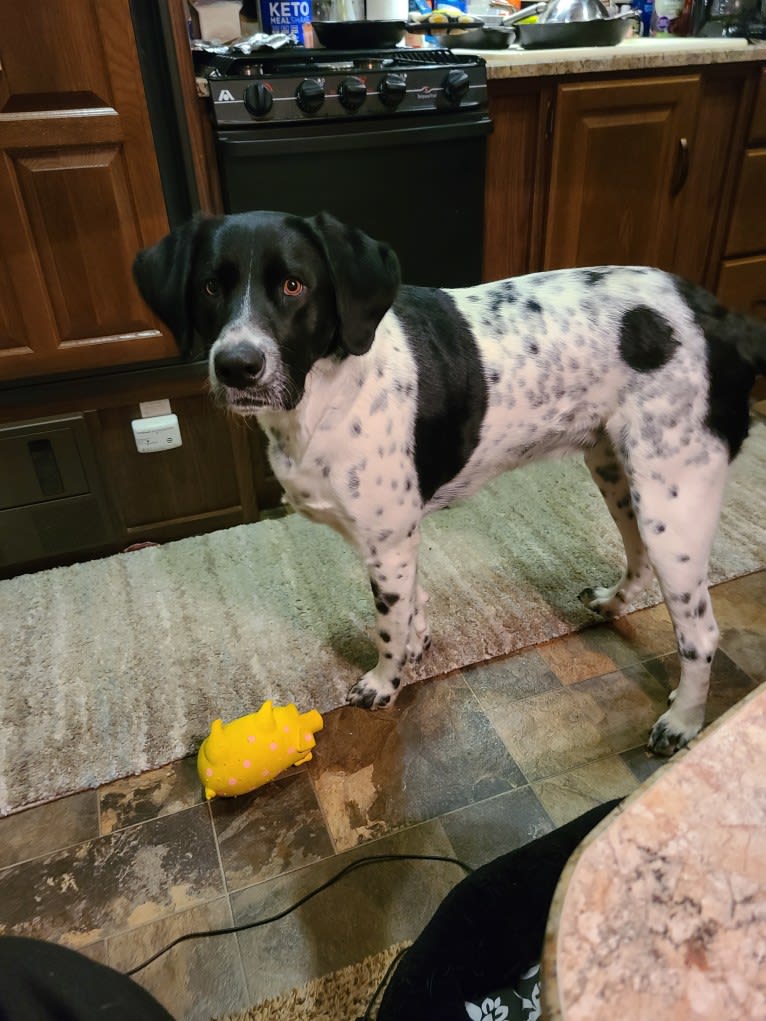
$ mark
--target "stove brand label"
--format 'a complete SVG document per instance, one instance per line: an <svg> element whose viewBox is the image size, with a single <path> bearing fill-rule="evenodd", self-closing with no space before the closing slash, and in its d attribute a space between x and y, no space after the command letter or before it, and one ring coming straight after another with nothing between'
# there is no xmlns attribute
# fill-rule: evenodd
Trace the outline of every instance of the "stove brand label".
<svg viewBox="0 0 766 1021"><path fill-rule="evenodd" d="M238 102L234 96L229 89L221 89L218 95L217 102Z"/></svg>
<svg viewBox="0 0 766 1021"><path fill-rule="evenodd" d="M271 33L282 33L292 35L300 45L304 43L303 26L311 20L311 0L261 0L261 16L264 30Z"/></svg>

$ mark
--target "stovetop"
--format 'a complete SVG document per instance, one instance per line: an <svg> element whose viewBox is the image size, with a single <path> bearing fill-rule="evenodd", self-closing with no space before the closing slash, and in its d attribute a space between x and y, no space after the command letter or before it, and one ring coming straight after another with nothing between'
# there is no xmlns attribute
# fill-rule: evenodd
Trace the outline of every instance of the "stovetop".
<svg viewBox="0 0 766 1021"><path fill-rule="evenodd" d="M331 50L296 47L278 51L261 51L251 54L208 54L198 72L208 79L214 120L217 127L228 128L309 121L383 118L483 111L487 107L486 62L474 55L457 55L447 49L423 49L399 47L386 50Z"/></svg>

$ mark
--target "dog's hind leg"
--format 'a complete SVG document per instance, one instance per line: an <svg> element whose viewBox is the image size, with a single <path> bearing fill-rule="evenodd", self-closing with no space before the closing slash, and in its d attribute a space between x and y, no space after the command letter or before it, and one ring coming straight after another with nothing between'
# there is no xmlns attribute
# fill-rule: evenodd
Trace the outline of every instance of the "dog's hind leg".
<svg viewBox="0 0 766 1021"><path fill-rule="evenodd" d="M651 472L641 472L640 500L636 505L638 524L659 582L674 628L681 666L680 683L671 697L671 706L657 721L650 734L649 746L656 754L668 755L687 744L703 727L712 663L718 644L719 634L708 590L708 564L728 471L728 455L723 445L706 433L705 440L686 448L683 455L668 461L653 461Z"/></svg>
<svg viewBox="0 0 766 1021"><path fill-rule="evenodd" d="M629 483L622 465L607 434L603 432L596 443L585 451L585 462L604 499L621 536L625 549L627 561L624 574L616 584L610 587L586 588L578 597L588 608L607 617L615 616L625 611L630 603L650 584L653 575L645 544L640 534L631 496Z"/></svg>
<svg viewBox="0 0 766 1021"><path fill-rule="evenodd" d="M378 661L375 667L364 675L349 691L347 700L350 704L370 709L386 707L393 702L400 688L402 671L407 661L412 658L416 619L424 630L421 635L419 653L423 651L425 638L428 634L417 582L418 551L420 538L417 530L413 535L394 543L383 545L379 543L372 549L367 564L377 615L376 642L378 653Z"/></svg>

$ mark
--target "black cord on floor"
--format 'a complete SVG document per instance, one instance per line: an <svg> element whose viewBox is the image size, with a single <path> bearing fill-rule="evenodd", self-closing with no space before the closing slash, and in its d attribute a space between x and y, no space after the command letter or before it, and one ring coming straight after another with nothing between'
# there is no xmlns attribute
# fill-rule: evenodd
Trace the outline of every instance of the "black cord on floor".
<svg viewBox="0 0 766 1021"><path fill-rule="evenodd" d="M358 868L378 862L422 860L427 861L439 861L458 865L466 874L470 874L474 869L458 859L449 856L410 854L390 854L360 858L347 865L334 876L284 910L268 918L235 926L206 931L188 933L177 938L142 963L125 972L126 976L131 976L142 970L179 944L189 940L206 938L237 933L269 924L283 918ZM390 973L400 954L389 968L373 997L373 1001ZM368 1017L372 1002L364 1017Z"/></svg>

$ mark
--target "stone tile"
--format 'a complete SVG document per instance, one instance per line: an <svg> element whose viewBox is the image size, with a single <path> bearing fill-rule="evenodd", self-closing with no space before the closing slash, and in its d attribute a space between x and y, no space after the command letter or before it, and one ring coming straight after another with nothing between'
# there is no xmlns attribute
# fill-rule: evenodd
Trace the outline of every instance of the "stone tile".
<svg viewBox="0 0 766 1021"><path fill-rule="evenodd" d="M592 808L612 799L626 796L634 791L640 784L619 756L614 755L576 768L533 784L533 788L542 805L557 827L563 825Z"/></svg>
<svg viewBox="0 0 766 1021"><path fill-rule="evenodd" d="M132 977L163 1005L178 1021L208 1021L213 1015L218 1017L250 1007L249 997L236 934L184 941ZM227 898L220 898L202 906L184 911L107 940L109 964L123 973L140 964L181 935L231 927L233 920Z"/></svg>
<svg viewBox="0 0 766 1021"><path fill-rule="evenodd" d="M238 935L252 1003L280 994L319 976L358 961L397 942L416 938L450 889L465 876L456 865L434 861L394 861L360 867L279 920ZM337 874L345 866L368 855L401 854L454 855L453 849L440 823L433 820L332 858L231 895L235 924L264 919L285 910Z"/></svg>
<svg viewBox="0 0 766 1021"><path fill-rule="evenodd" d="M440 821L458 857L472 867L477 867L517 848L551 831L554 826L531 788L527 786L456 811L442 817Z"/></svg>
<svg viewBox="0 0 766 1021"><path fill-rule="evenodd" d="M715 720L758 686L758 682L743 671L723 652L719 650L713 662L706 714L706 725ZM680 677L680 662L677 656L668 656L647 662L645 666L668 693L677 687Z"/></svg>
<svg viewBox="0 0 766 1021"><path fill-rule="evenodd" d="M0 873L0 935L6 933L51 939L77 949L114 934L218 897L223 893L223 884L208 807L201 806L92 840L21 865L11 867Z"/></svg>
<svg viewBox="0 0 766 1021"><path fill-rule="evenodd" d="M766 571L760 571L716 586L711 589L714 612L722 634L729 629L746 630L766 636Z"/></svg>
<svg viewBox="0 0 766 1021"><path fill-rule="evenodd" d="M509 699L499 692L483 696L482 703L491 721L515 761L529 781L563 772L583 763L609 754L612 750L605 736L605 715L598 703L591 695L574 685L516 701Z"/></svg>
<svg viewBox="0 0 766 1021"><path fill-rule="evenodd" d="M101 833L105 835L127 826L143 822L199 804L204 800L204 792L196 771L196 757L188 757L167 766L105 785L99 789L100 821Z"/></svg>
<svg viewBox="0 0 766 1021"><path fill-rule="evenodd" d="M640 782L645 781L664 765L668 764L667 758L654 754L644 745L622 752L620 757Z"/></svg>
<svg viewBox="0 0 766 1021"><path fill-rule="evenodd" d="M667 692L664 686L643 667L640 666L579 682L577 690L589 693L599 705L604 714L603 735L614 752L621 752L645 742L655 721L667 707Z"/></svg>
<svg viewBox="0 0 766 1021"><path fill-rule="evenodd" d="M766 570L715 587L712 591L713 605L721 633L720 649L756 682L763 683L766 679Z"/></svg>
<svg viewBox="0 0 766 1021"><path fill-rule="evenodd" d="M336 850L345 850L363 842L523 785L524 778L462 677L458 674L406 687L392 708L381 714L347 707L329 714L309 771Z"/></svg>
<svg viewBox="0 0 766 1021"><path fill-rule="evenodd" d="M98 804L96 791L86 791L0 819L0 868L26 861L98 836Z"/></svg>
<svg viewBox="0 0 766 1021"><path fill-rule="evenodd" d="M508 698L519 699L560 687L560 682L551 668L538 651L526 651L461 671L463 677L481 703L483 696L500 688Z"/></svg>
<svg viewBox="0 0 766 1021"><path fill-rule="evenodd" d="M210 802L227 886L230 891L254 884L317 861L335 853L308 772L290 774L260 788L251 794L235 798L217 798Z"/></svg>
<svg viewBox="0 0 766 1021"><path fill-rule="evenodd" d="M675 639L672 625L663 604L644 610L635 611L608 623L601 623L542 645L536 650L563 684L572 684L588 678L613 672L621 668L637 665L647 658L675 650Z"/></svg>

